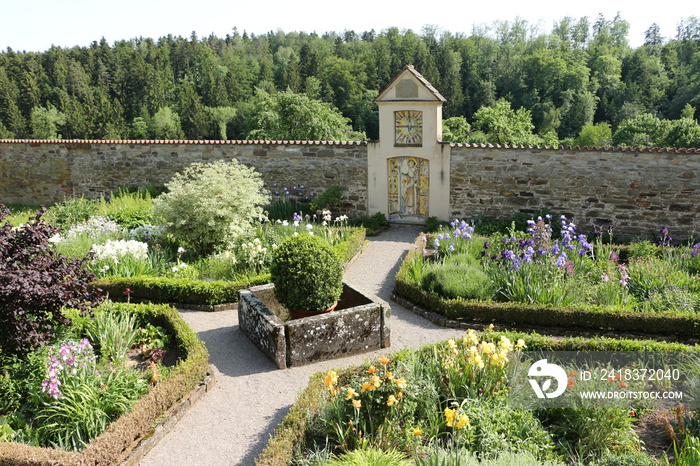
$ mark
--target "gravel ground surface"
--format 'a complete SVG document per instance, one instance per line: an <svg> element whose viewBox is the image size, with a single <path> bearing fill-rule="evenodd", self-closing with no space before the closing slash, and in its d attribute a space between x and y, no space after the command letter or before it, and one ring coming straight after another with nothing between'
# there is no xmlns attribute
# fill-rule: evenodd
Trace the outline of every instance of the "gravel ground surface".
<svg viewBox="0 0 700 466"><path fill-rule="evenodd" d="M347 280L377 295L391 305L391 347L380 351L280 370L259 351L239 330L236 311L208 312L181 310L181 314L206 344L210 353L210 364L215 367L217 381L212 390L196 403L139 464L143 466L180 465L253 465L256 457L261 453L269 438L295 401L298 393L305 387L310 374L360 363L367 359L408 347L415 347L463 334L461 330L441 328L414 314L390 300L394 277L404 255L420 232L419 227L396 225L381 235L370 239L370 243L344 274Z"/></svg>

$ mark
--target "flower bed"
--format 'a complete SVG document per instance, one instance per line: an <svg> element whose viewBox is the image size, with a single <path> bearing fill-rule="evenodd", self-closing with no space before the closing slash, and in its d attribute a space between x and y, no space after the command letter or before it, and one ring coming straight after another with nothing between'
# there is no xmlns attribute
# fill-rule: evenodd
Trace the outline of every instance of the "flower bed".
<svg viewBox="0 0 700 466"><path fill-rule="evenodd" d="M0 464L113 464L124 460L138 444L134 439L144 439L151 436L159 428L155 425L162 420L162 416L178 402L189 397L195 388L206 379L208 368L208 354L204 345L190 328L182 319L174 308L163 305L140 305L122 303L113 305L113 312L125 312L153 325L165 328L172 338L172 351L179 352L180 357L176 364L148 375L153 383L154 374L158 379L133 407L109 425L103 433L90 441L82 451L72 452L48 448L43 448L10 442L0 442ZM72 377L65 370L61 377ZM67 378L63 383L64 391L67 382ZM60 351L65 353L66 347L62 347ZM47 384L48 391L54 388ZM46 395L55 396L55 391Z"/></svg>
<svg viewBox="0 0 700 466"><path fill-rule="evenodd" d="M508 369L508 357L520 347L530 350L563 351L697 351L697 347L644 340L550 338L534 334L485 332L481 334L470 330L461 340L448 341L384 357L362 366L315 374L256 461L257 465L322 464L336 454L341 460L346 452L361 449L399 452L399 459L415 461L419 464L487 464L497 458L515 456L510 464L565 464L561 460L581 462L596 460L600 464L654 464L654 460L640 451L641 443L634 429L638 417L623 407L558 409L537 411L510 406L503 400L503 375ZM457 457L462 456L462 463L439 461Z"/></svg>
<svg viewBox="0 0 700 466"><path fill-rule="evenodd" d="M621 248L598 241L590 243L584 235L575 235L575 226L564 219L561 239L552 239L550 225L541 219L532 222L529 231L486 238L474 237L466 224L453 223L453 231L432 237L421 235L403 263L396 279L395 294L423 308L457 321L491 323L548 329L581 329L591 331L626 332L684 338L699 336L700 280L696 272L700 266L699 246L685 247L670 247L667 229L658 246L647 242L634 243L624 248L626 262L621 261Z"/></svg>

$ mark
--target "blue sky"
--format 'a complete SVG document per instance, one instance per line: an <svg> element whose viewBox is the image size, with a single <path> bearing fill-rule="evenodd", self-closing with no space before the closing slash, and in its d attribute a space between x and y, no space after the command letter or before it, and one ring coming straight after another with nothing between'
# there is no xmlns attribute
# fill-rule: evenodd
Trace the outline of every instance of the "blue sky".
<svg viewBox="0 0 700 466"><path fill-rule="evenodd" d="M399 0L392 2L373 0L355 0L343 3L320 0L197 0L121 0L114 2L95 0L29 0L5 2L0 11L0 50L43 51L53 45L64 47L85 46L103 37L111 44L116 40L146 37L158 38L168 34L189 36L193 30L200 36L215 35L223 37L236 26L239 31L260 34L275 30L315 32L354 30L359 33L373 28L378 32L389 27L420 31L424 25L434 25L444 31L470 33L475 25L490 25L497 20L513 21L517 18L525 19L533 26L538 25L541 32L550 32L553 22L567 16L578 18L587 16L592 23L601 12L609 20L619 11L623 19L630 23L630 44L635 48L643 43L644 31L654 22L660 25L663 37L674 37L680 19L700 15L700 2L689 0L668 0L652 3L655 7L647 7L651 3L637 0L585 0L574 2L561 1L487 0L438 1Z"/></svg>

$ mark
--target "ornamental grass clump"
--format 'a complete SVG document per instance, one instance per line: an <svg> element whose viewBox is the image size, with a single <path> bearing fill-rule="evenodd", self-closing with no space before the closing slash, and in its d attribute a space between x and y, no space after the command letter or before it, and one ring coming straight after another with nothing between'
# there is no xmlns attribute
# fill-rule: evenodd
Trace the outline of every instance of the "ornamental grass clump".
<svg viewBox="0 0 700 466"><path fill-rule="evenodd" d="M323 311L332 307L340 297L343 288L342 279L342 266L340 260L328 243L322 239L308 234L300 234L289 238L282 243L273 251L270 267L271 280L275 285L275 296L279 302L290 310L307 311Z"/></svg>

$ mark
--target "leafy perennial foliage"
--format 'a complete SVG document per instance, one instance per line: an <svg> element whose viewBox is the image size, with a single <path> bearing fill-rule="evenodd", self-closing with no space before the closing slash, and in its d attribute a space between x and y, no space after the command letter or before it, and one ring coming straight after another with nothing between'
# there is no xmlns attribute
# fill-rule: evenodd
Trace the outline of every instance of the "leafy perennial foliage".
<svg viewBox="0 0 700 466"><path fill-rule="evenodd" d="M60 326L70 325L70 321L60 314L61 307L68 306L85 313L101 300L98 290L87 289L94 276L83 267L85 259L78 260L55 256L49 239L57 233L57 229L40 219L45 212L42 208L32 220L21 227L15 228L7 220L0 228L0 348L2 352L24 354L35 348L49 344ZM10 214L4 206L0 206L0 222Z"/></svg>
<svg viewBox="0 0 700 466"><path fill-rule="evenodd" d="M259 173L233 160L229 162L217 161L208 164L196 163L189 166L182 172L176 174L166 185L168 191L153 201L155 216L163 218L168 226L168 230L180 240L188 244L191 249L204 256L229 245L242 233L250 228L252 220L262 216L262 207L268 200L263 188L263 182Z"/></svg>

